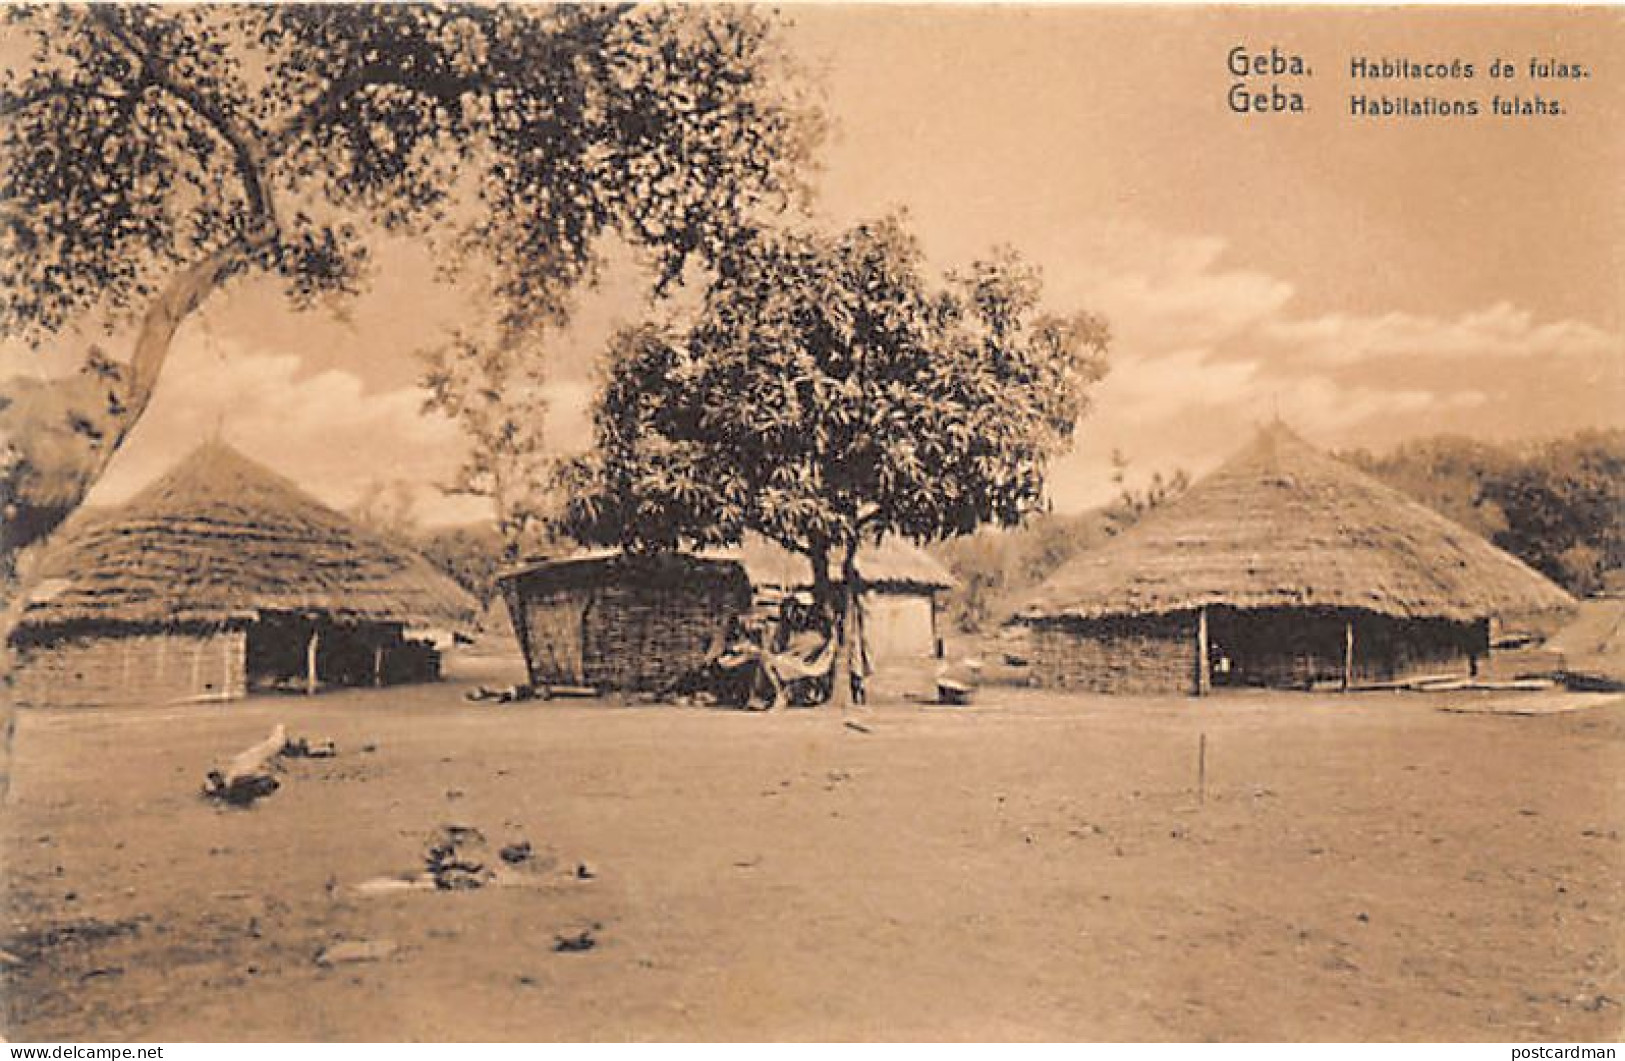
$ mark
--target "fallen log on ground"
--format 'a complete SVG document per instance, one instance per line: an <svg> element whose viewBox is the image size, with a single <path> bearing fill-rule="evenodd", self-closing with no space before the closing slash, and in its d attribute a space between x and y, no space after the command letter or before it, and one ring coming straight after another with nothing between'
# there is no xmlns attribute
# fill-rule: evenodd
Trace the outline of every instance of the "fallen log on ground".
<svg viewBox="0 0 1625 1061"><path fill-rule="evenodd" d="M240 753L231 760L224 774L225 780L229 783L249 777L262 775L272 770L274 760L281 754L287 742L285 726L278 723L269 737Z"/></svg>
<svg viewBox="0 0 1625 1061"><path fill-rule="evenodd" d="M341 964L379 961L389 958L399 949L393 940L381 939L379 940L351 940L335 943L319 951L314 960L317 965L328 967Z"/></svg>
<svg viewBox="0 0 1625 1061"><path fill-rule="evenodd" d="M282 754L287 742L285 727L279 723L267 739L252 746L231 759L223 770L212 770L208 773L203 791L206 796L239 806L245 806L277 790L279 783L274 776L276 759Z"/></svg>

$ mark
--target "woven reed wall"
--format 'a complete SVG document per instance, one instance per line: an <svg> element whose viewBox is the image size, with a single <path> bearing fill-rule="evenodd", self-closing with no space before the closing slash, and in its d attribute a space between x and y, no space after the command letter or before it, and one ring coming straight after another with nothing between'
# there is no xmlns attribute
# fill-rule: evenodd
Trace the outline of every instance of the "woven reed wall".
<svg viewBox="0 0 1625 1061"><path fill-rule="evenodd" d="M1345 660L1345 617L1344 613L1285 609L1234 610L1213 608L1210 613L1210 635L1215 659L1230 658L1233 671L1227 676L1216 666L1216 683L1277 688L1306 688L1316 682L1341 681ZM1389 676L1379 672L1378 656L1365 635L1374 625L1371 617L1357 624L1356 680L1382 680Z"/></svg>
<svg viewBox="0 0 1625 1061"><path fill-rule="evenodd" d="M1140 619L1034 624L1031 670L1035 683L1046 687L1112 694L1188 694L1194 692L1197 656L1194 619L1189 615Z"/></svg>
<svg viewBox="0 0 1625 1061"><path fill-rule="evenodd" d="M239 698L246 694L244 631L238 629L210 632L167 632L72 636L52 642L19 646L13 694L17 704L37 707L126 706L167 703L197 697Z"/></svg>
<svg viewBox="0 0 1625 1061"><path fill-rule="evenodd" d="M1445 620L1392 620L1385 617L1363 617L1356 621L1355 681L1382 681L1442 673L1471 674L1475 666L1487 664L1490 653L1488 622L1462 623Z"/></svg>
<svg viewBox="0 0 1625 1061"><path fill-rule="evenodd" d="M583 645L583 619L592 595L590 590L580 587L568 587L537 592L520 598L518 605L522 613L523 647L531 683L537 685L582 685L587 683L582 659Z"/></svg>
<svg viewBox="0 0 1625 1061"><path fill-rule="evenodd" d="M725 584L717 582L697 582L682 586L656 589L627 583L602 586L584 612L582 664L587 685L639 691L658 689L704 664L709 648L724 631L729 617L742 613L749 605L748 586L743 597Z"/></svg>
<svg viewBox="0 0 1625 1061"><path fill-rule="evenodd" d="M681 557L565 561L545 565L503 580L504 592L520 633L531 681L535 684L581 684L607 689L641 691L659 689L703 664L714 641L722 635L730 618L744 613L751 605L751 584L737 563Z"/></svg>

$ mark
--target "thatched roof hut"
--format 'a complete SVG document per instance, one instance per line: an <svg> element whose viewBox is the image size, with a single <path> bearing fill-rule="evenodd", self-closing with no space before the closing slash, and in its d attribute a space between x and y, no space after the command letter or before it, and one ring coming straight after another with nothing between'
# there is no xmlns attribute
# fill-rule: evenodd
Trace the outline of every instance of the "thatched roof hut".
<svg viewBox="0 0 1625 1061"><path fill-rule="evenodd" d="M473 621L475 601L417 553L386 541L302 492L296 485L215 440L202 446L114 513L77 519L45 555L11 640L25 650L18 668L24 682L31 662L39 694L52 701L61 697L45 687L87 681L102 669L94 655L71 666L47 667L72 648L91 649L113 637L126 639L119 651L129 654L134 638L159 639L170 649L178 637L222 642L207 651L224 659L229 678L196 692L240 692L258 654L270 663L279 653L271 642L293 638L314 670L339 671L344 657L361 651L342 642L358 637L369 643L364 654L380 679L389 665L382 653L398 645L405 629L416 627L461 627ZM281 630L280 638L258 637L274 627ZM325 652L332 666L324 668L316 653ZM133 663L125 659L117 668L127 675ZM308 644L326 633L326 646Z"/></svg>
<svg viewBox="0 0 1625 1061"><path fill-rule="evenodd" d="M1366 627L1382 658L1370 661L1373 674L1440 662L1436 652L1412 652L1424 640L1450 642L1451 655L1477 656L1478 628L1497 616L1572 607L1572 597L1540 574L1475 534L1370 477L1317 451L1280 424L1262 430L1253 443L1177 499L1103 547L1081 555L1056 572L1019 610L1015 620L1054 632L1064 627L1083 637L1119 637L1132 626L1140 642L1157 643L1173 631L1217 621L1228 629L1202 634L1204 643L1228 638L1227 651L1257 657L1274 641L1293 663L1260 667L1251 678L1321 679L1332 656L1343 680L1350 680L1362 661L1351 644L1357 625ZM1201 686L1206 650L1181 677L1181 684ZM1052 660L1051 671L1069 669Z"/></svg>
<svg viewBox="0 0 1625 1061"><path fill-rule="evenodd" d="M216 440L198 447L178 465L109 516L88 521L42 559L38 585L23 614L23 625L33 627L89 622L161 624L252 619L262 612L319 612L335 619L399 623L412 626L461 625L471 622L476 607L472 597L417 553L387 542L303 492L290 481Z"/></svg>

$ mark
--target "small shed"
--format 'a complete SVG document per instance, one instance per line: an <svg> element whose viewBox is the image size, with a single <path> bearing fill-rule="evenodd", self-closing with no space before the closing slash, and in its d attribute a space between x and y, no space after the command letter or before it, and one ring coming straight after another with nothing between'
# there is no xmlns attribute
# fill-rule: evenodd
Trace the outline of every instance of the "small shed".
<svg viewBox="0 0 1625 1061"><path fill-rule="evenodd" d="M1576 604L1565 591L1485 539L1374 479L1312 448L1280 423L1262 430L1254 442L1174 501L1100 548L1084 553L1057 571L1012 619L1031 628L1033 673L1040 684L1109 692L1201 694L1222 685L1294 687L1388 681L1421 674L1472 673L1489 654L1491 621L1498 616L1569 610Z"/></svg>
<svg viewBox="0 0 1625 1061"><path fill-rule="evenodd" d="M867 543L859 548L856 561L863 585L862 603L867 644L872 662L878 669L889 661L930 658L939 654L941 595L958 584L945 565L919 547L900 538L888 537L878 544ZM736 561L745 567L758 603L771 606L785 594L810 589L813 581L809 559L759 535L748 534L737 547L707 550L705 556ZM832 576L839 584L840 570L833 564Z"/></svg>
<svg viewBox="0 0 1625 1061"><path fill-rule="evenodd" d="M532 563L503 574L498 580L525 657L532 685L573 685L642 692L659 689L703 665L726 633L729 620L749 610L752 590L744 569L737 562L671 553L636 555L615 552Z"/></svg>
<svg viewBox="0 0 1625 1061"><path fill-rule="evenodd" d="M467 626L476 606L469 595L414 551L384 540L302 492L296 485L218 441L210 441L117 510L106 514L80 513L48 548L9 640L16 654L12 693L18 703L38 706L113 705L243 697L254 686L289 685L309 691L331 684L371 685L433 678L438 673L438 654L417 632Z"/></svg>

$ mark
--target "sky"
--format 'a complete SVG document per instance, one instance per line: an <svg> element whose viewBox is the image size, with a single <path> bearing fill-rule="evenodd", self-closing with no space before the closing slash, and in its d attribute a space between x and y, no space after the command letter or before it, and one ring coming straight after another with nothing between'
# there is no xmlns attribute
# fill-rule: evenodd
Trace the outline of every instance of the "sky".
<svg viewBox="0 0 1625 1061"><path fill-rule="evenodd" d="M829 6L789 7L789 47L822 88L832 127L815 179L819 220L836 225L904 210L935 267L952 268L1007 243L1043 268L1047 307L1100 313L1113 329L1110 375L1096 390L1073 451L1053 467L1049 488L1057 510L1079 511L1111 497L1111 453L1124 453L1136 478L1180 468L1200 475L1247 441L1256 426L1279 417L1321 447L1381 449L1442 431L1504 441L1538 439L1590 426L1625 426L1625 12L1592 8L1455 9ZM423 414L414 351L466 318L467 294L434 282L425 249L396 240L379 245L371 287L340 314L292 312L269 283L245 281L213 299L180 333L153 404L91 499L102 505L125 499L213 432L342 508L377 482L411 482L425 524L482 519L485 503L435 491L453 472L464 446L454 424ZM555 390L548 429L562 450L586 444L597 357L610 330L644 312L635 272L618 264L582 306L576 326L547 344ZM1489 99L1496 94L1561 100L1562 117L1368 118L1349 114L1350 93ZM1248 77L1254 91L1301 92L1305 113L1236 114L1228 107L1230 51L1303 56L1307 77ZM1475 63L1477 78L1466 83L1352 81L1353 58ZM1530 58L1582 63L1590 77L1535 82ZM6 352L0 371L54 372L51 360ZM1504 82L1486 76L1492 59L1511 61L1519 76Z"/></svg>

